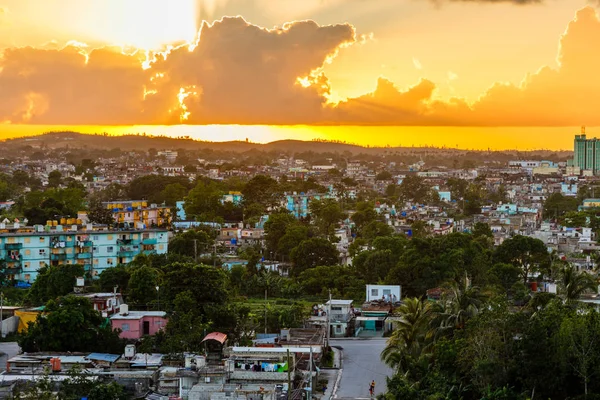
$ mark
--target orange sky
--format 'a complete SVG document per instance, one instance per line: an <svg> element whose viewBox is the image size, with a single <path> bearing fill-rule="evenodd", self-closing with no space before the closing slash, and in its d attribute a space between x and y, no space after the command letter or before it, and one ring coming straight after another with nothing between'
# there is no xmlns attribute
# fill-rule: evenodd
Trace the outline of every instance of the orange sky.
<svg viewBox="0 0 600 400"><path fill-rule="evenodd" d="M134 125L225 124L260 125L254 128L226 127L193 131L206 140L253 136L261 140L288 137L301 138L326 137L367 144L423 144L425 133L434 145L486 148L569 148L576 125L600 126L599 100L600 90L600 22L595 10L583 0L510 1L424 0L280 0L276 1L200 0L0 0L0 110L0 132L3 136L34 132L51 126L76 126L85 132L98 129L130 131ZM161 131L174 135L191 127L167 128L160 126ZM384 136L374 139L375 126L400 126L379 130ZM162 54L168 44L181 45ZM549 128L553 134L535 134Z"/></svg>

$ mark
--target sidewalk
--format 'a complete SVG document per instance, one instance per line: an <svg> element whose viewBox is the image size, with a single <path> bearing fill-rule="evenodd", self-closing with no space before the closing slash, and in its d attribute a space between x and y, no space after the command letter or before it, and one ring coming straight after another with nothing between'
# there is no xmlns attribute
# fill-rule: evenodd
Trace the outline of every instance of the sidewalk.
<svg viewBox="0 0 600 400"><path fill-rule="evenodd" d="M327 378L328 382L327 385L327 389L323 395L323 392L313 394L315 398L325 400L329 400L333 399L337 390L341 376L342 370L342 364L343 352L336 348L332 347L334 354L334 368L330 369L321 369L321 378Z"/></svg>

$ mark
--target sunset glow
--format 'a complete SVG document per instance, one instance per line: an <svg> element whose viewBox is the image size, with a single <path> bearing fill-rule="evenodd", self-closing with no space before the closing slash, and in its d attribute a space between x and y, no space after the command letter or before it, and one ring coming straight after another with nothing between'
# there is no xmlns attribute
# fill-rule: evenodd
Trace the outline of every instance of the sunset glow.
<svg viewBox="0 0 600 400"><path fill-rule="evenodd" d="M600 99L600 84L596 76L600 65L600 23L596 9L584 0L535 2L504 1L438 2L404 0L396 2L377 0L369 2L328 1L232 2L221 0L108 0L100 2L77 0L51 0L40 3L33 0L0 0L0 106L1 135L9 137L25 131L41 134L47 125L96 133L99 126L118 127L121 132L135 132L142 125L147 132L178 133L182 122L205 140L288 138L325 138L369 145L427 145L481 148L569 148L573 126L600 126L596 104ZM211 138L201 126L229 126ZM260 126L247 135L242 126ZM543 129L557 133L538 136Z"/></svg>

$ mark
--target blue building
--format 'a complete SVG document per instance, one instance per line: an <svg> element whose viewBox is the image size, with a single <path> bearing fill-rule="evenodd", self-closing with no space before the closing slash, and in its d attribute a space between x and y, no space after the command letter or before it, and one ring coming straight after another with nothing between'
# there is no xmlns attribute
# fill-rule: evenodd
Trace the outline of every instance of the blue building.
<svg viewBox="0 0 600 400"><path fill-rule="evenodd" d="M292 213L296 218L306 218L309 214L309 206L310 202L314 199L318 200L331 197L330 195L326 194L307 194L303 193L298 194L286 195L285 205L286 209Z"/></svg>
<svg viewBox="0 0 600 400"><path fill-rule="evenodd" d="M20 227L16 224L8 229L4 224L0 224L0 259L5 260L5 272L8 279L30 283L36 280L39 269L45 266L56 266L72 264L83 265L85 272L96 278L103 270L121 264L130 263L137 254L162 254L168 251L168 232L163 229L133 229L117 230L99 229L91 225L83 226L74 225L66 229L62 225L52 226L37 225L32 227Z"/></svg>

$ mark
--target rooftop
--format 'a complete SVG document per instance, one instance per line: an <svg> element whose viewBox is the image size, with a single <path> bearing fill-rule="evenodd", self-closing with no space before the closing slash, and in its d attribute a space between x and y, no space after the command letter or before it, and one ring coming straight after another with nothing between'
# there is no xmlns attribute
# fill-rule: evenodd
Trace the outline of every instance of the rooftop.
<svg viewBox="0 0 600 400"><path fill-rule="evenodd" d="M159 317L166 318L166 312L162 311L129 311L126 316L119 313L115 314L109 318L112 320L133 320L140 319L144 317Z"/></svg>

